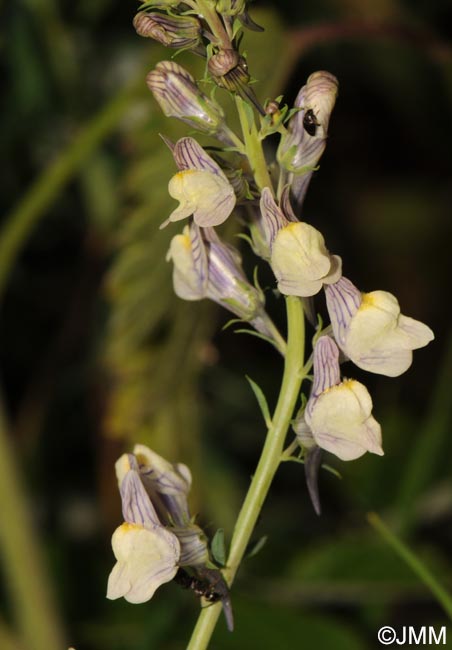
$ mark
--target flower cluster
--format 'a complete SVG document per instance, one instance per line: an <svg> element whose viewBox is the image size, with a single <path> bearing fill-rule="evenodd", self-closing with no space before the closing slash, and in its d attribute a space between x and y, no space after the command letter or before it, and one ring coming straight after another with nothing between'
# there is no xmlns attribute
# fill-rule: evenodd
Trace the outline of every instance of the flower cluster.
<svg viewBox="0 0 452 650"><path fill-rule="evenodd" d="M122 597L132 603L140 603L149 600L160 585L173 579L180 567L203 565L209 560L207 540L202 530L192 522L188 508L187 499L191 483L191 475L188 467L182 464L173 465L143 445L136 445L133 454L125 454L116 462L116 472L120 491L124 521L113 534L112 545L117 562L109 576L107 597L111 599Z"/></svg>
<svg viewBox="0 0 452 650"><path fill-rule="evenodd" d="M281 133L276 159L279 176L276 192L269 177L259 188L247 148L226 124L224 112L215 100L206 96L189 73L176 63L163 61L147 77L148 85L165 114L178 118L202 133L215 137L224 144L237 146L231 162L212 156L191 136L170 145L178 171L169 182L169 194L180 203L161 226L188 218L190 223L172 240L168 257L174 264L173 282L176 295L187 300L211 299L225 307L274 343L283 354L284 350L266 311L263 292L246 279L238 250L222 241L215 229L236 213L247 216L252 247L256 254L269 263L280 294L309 299L324 291L331 324L330 338L318 337L313 354L314 380L310 398L295 423L297 438L305 452L316 445L348 461L366 452L382 454L380 429L371 415L372 401L363 384L350 380L341 381L339 349L342 361L348 359L364 370L393 377L403 373L411 365L413 349L427 345L434 337L427 325L402 315L396 297L384 291L362 293L343 275L341 258L329 252L323 234L304 219L299 219L308 185L325 149L330 118L338 92L338 81L330 72L318 71L311 74L298 93L292 111L270 101L264 111L250 88L246 63L237 46L239 40L230 27L237 16L247 28L254 26L246 11L246 1L208 3L214 13L200 11L197 16L183 14L178 2L154 2L157 12L140 12L134 22L139 34L156 38L170 47L183 47L199 52L204 44L212 81L245 99L263 115L261 139L273 130ZM244 183L245 191L240 192L230 180L235 165L236 174Z"/></svg>
<svg viewBox="0 0 452 650"><path fill-rule="evenodd" d="M137 444L132 454L123 454L116 463L116 472L121 497L124 522L114 532L112 538L112 548L117 561L108 577L107 598L112 599L123 597L130 603L142 603L151 599L159 586L174 579L186 586L194 584L199 595L204 595L201 586L205 583L205 597L211 601L221 600L228 629L233 630L233 617L228 588L220 573L215 567L211 559L206 537L201 528L194 523L189 511L187 499L191 484L191 472L185 464L172 464L144 445ZM179 577L184 576L189 580L187 584Z"/></svg>
<svg viewBox="0 0 452 650"><path fill-rule="evenodd" d="M305 366L306 374L313 367L312 388L293 422L297 446L303 454L311 497L318 510L315 488L321 449L347 462L368 452L383 455L381 427L372 414L372 400L365 385L342 375L341 364L349 360L366 371L394 377L406 371L412 363L412 351L428 344L435 337L428 326L402 314L396 297L382 290L363 293L344 275L342 259L329 251L322 233L304 217L304 197L326 146L329 124L338 91L338 81L330 72L318 71L311 74L299 92L291 109L274 99L261 104L253 90L245 56L240 51L241 29L259 29L247 13L246 0L151 0L144 3L133 24L140 35L153 38L170 48L189 50L204 57L211 87L219 86L235 99L242 132L240 136L227 124L225 114L213 93L208 97L191 74L175 61L162 61L147 75L147 84L165 115L179 119L202 135L217 139L216 146L202 146L194 137L183 137L173 144L167 140L177 171L168 183L168 194L179 203L160 226L164 228L186 219L183 231L173 236L167 258L173 265L174 292L185 301L208 299L218 303L273 344L284 357L287 345L266 311L264 292L246 277L238 248L223 240L218 228L234 215L249 231L242 234L258 257L268 263L274 276L274 289L289 302L306 305L308 317L316 296L324 296L330 321L323 330L318 324L311 359ZM173 579L181 567L198 568L198 577L208 574L209 551L204 533L190 518L187 502L191 479L188 467L169 463L144 446L137 445L133 454L124 454L116 465L125 522L113 533L113 548L117 561L109 578L108 597L140 602L150 599L158 586ZM279 132L280 140L274 161L266 161L262 140ZM222 604L227 618L232 621L226 598ZM211 597L227 593L226 586Z"/></svg>

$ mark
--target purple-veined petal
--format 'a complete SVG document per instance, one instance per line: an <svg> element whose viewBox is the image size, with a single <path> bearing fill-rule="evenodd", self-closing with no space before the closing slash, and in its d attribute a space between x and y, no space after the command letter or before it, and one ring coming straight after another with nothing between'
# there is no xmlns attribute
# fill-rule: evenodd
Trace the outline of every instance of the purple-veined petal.
<svg viewBox="0 0 452 650"><path fill-rule="evenodd" d="M192 170L205 171L220 177L227 182L226 177L221 168L205 151L194 138L189 137L185 137L178 140L175 146L173 154L176 163L180 171L187 170Z"/></svg>
<svg viewBox="0 0 452 650"><path fill-rule="evenodd" d="M144 487L137 469L130 469L124 476L120 484L120 490L122 505L122 511L125 522L139 525L150 528L161 525L156 512ZM127 454L132 463L135 459L131 454Z"/></svg>
<svg viewBox="0 0 452 650"><path fill-rule="evenodd" d="M314 376L310 400L317 397L323 392L332 387L340 383L339 349L334 341L328 336L322 336L317 341L314 348L313 359L313 366Z"/></svg>
<svg viewBox="0 0 452 650"><path fill-rule="evenodd" d="M170 463L147 447L143 445L136 445L134 451L139 465L140 477L164 525L176 525L185 527L189 524L190 518L187 499L191 484L191 475L188 467L181 464L175 465Z"/></svg>
<svg viewBox="0 0 452 650"><path fill-rule="evenodd" d="M276 235L280 229L289 223L282 211L277 205L270 189L266 187L262 191L260 202L261 219L260 221L265 241L270 251Z"/></svg>
<svg viewBox="0 0 452 650"><path fill-rule="evenodd" d="M346 278L343 275L336 283L324 285L328 311L336 340L345 352L344 347L350 322L357 312L362 301L362 296L360 291Z"/></svg>

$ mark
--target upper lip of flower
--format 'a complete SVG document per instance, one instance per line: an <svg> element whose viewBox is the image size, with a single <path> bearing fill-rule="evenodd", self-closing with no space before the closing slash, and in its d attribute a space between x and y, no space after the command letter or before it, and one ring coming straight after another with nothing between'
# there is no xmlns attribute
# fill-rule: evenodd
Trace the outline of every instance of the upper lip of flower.
<svg viewBox="0 0 452 650"><path fill-rule="evenodd" d="M220 167L202 148L193 138L187 137L179 140L174 147L173 154L179 171L170 181L169 186L170 194L180 201L180 206L174 210L161 227L165 226L171 221L176 221L192 214L196 223L203 227L215 226L224 222L232 212L236 203L236 197L233 189Z"/></svg>

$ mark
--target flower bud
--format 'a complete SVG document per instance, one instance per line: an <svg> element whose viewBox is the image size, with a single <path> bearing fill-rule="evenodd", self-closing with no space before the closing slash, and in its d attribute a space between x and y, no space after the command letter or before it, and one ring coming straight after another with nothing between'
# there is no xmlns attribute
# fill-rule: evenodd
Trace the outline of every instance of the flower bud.
<svg viewBox="0 0 452 650"><path fill-rule="evenodd" d="M216 78L221 78L228 74L240 64L243 66L244 60L235 49L226 49L225 50L221 50L210 58L208 64L208 71ZM249 79L249 74L248 76L247 82Z"/></svg>
<svg viewBox="0 0 452 650"><path fill-rule="evenodd" d="M137 32L141 36L151 38L170 48L187 49L196 47L201 41L201 25L198 19L192 16L175 16L154 12L151 13L139 12L132 21Z"/></svg>
<svg viewBox="0 0 452 650"><path fill-rule="evenodd" d="M251 101L260 114L265 116L265 111L258 101L252 88L249 87L250 76L248 72L248 67L245 58L236 51L231 49L221 50L210 58L208 64L208 69L217 84L221 87L236 93L246 100Z"/></svg>
<svg viewBox="0 0 452 650"><path fill-rule="evenodd" d="M244 273L239 252L233 247L222 242L213 228L199 228L193 221L183 232L172 239L167 259L174 261L173 284L176 295L185 300L197 300L208 298L221 305L242 320L249 322L258 332L273 340L274 334L264 307L264 300L262 292L249 283Z"/></svg>
<svg viewBox="0 0 452 650"><path fill-rule="evenodd" d="M246 4L246 0L218 0L216 4L216 9L217 13L224 15L231 16L235 16L243 14L245 10Z"/></svg>
<svg viewBox="0 0 452 650"><path fill-rule="evenodd" d="M282 137L277 153L277 157L280 165L295 175L292 184L292 193L296 199L297 207L300 207L313 172L325 148L330 116L335 104L338 87L337 79L330 73L323 71L319 71L310 75L305 86L302 87L295 101L295 108L301 109L290 120L287 133Z"/></svg>
<svg viewBox="0 0 452 650"><path fill-rule="evenodd" d="M330 115L335 103L338 85L337 79L329 73L321 71L311 74L307 81L306 85L302 87L295 101L295 108L301 109L290 120L287 134L283 136L277 152L278 160L286 169L298 175L312 170L316 165L324 150L325 146Z"/></svg>
<svg viewBox="0 0 452 650"><path fill-rule="evenodd" d="M212 228L198 228L195 223L191 223L190 228L185 228L183 234L175 236L171 243L168 259L172 259L174 266L173 282L176 295L186 300L196 300L204 298L209 298L229 310L241 319L252 322L259 317L263 309L261 294L247 280L242 268L240 255L237 250L222 242Z"/></svg>
<svg viewBox="0 0 452 650"><path fill-rule="evenodd" d="M203 94L196 84L194 78L181 66L174 62L168 61L162 61L147 75L146 82L166 117L176 117L191 127L209 135L222 136L224 129L224 114L220 106Z"/></svg>

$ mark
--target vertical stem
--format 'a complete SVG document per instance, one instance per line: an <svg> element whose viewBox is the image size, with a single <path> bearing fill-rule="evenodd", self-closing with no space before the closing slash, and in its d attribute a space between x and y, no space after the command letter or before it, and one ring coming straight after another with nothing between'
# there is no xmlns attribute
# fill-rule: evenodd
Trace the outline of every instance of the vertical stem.
<svg viewBox="0 0 452 650"><path fill-rule="evenodd" d="M237 94L235 99L245 144L247 156L256 182L261 191L265 186L273 189L266 162L261 141L259 140L253 116L253 121L250 125L246 109L247 105Z"/></svg>
<svg viewBox="0 0 452 650"><path fill-rule="evenodd" d="M226 569L223 574L230 585L232 583L244 555L272 481L281 461L284 443L303 378L304 350L304 316L300 298L288 296L286 302L288 325L288 337L283 378L280 392L271 427L268 430L263 450L249 489L236 522ZM187 650L203 650L207 648L221 610L221 602L202 609Z"/></svg>
<svg viewBox="0 0 452 650"><path fill-rule="evenodd" d="M1 403L0 404L0 551L14 607L20 637L25 647L37 650L60 650L65 647L59 621L52 600L51 593L39 547L37 536L32 526L24 492L21 483L6 428L6 424Z"/></svg>
<svg viewBox="0 0 452 650"><path fill-rule="evenodd" d="M207 0L195 0L195 3L199 12L208 24L214 35L218 40L218 45L223 49L232 49L232 45L228 34L217 12Z"/></svg>

